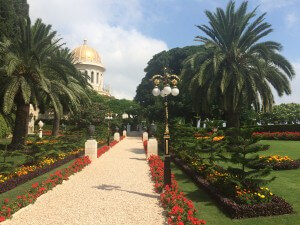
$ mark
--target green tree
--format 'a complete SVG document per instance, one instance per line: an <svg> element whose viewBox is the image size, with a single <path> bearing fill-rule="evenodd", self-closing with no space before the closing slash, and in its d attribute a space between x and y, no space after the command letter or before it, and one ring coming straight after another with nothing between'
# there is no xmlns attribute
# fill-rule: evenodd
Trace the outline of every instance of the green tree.
<svg viewBox="0 0 300 225"><path fill-rule="evenodd" d="M51 26L43 24L39 18L32 27L31 22L28 17L27 20L20 24L20 36L14 41L7 39L0 43L0 62L1 67L0 96L2 103L1 107L4 113L8 114L16 107L16 117L13 132L13 138L10 147L15 148L25 144L28 131L29 109L29 104L38 105L43 95L46 94L54 101L55 96L51 92L50 81L56 78L64 80L68 82L67 74L63 71L66 66L73 66L67 61L53 57L54 53L60 48L59 41L56 37L56 32L51 30ZM59 112L58 105L54 104L53 107Z"/></svg>
<svg viewBox="0 0 300 225"><path fill-rule="evenodd" d="M78 112L80 107L88 107L91 102L89 97L86 92L89 87L87 80L73 65L72 61L73 61L72 55L67 47L64 49L59 49L56 53L53 59L68 62L64 68L64 73L68 74L68 78L67 82L63 79L58 80L58 78L54 76L50 81L50 91L53 97L47 95L46 101L46 105L52 107L54 111L54 115L52 132L52 136L56 136L58 135L61 117L65 114L72 114ZM53 107L53 105L57 105L57 107Z"/></svg>
<svg viewBox="0 0 300 225"><path fill-rule="evenodd" d="M21 22L26 19L28 15L29 7L26 0L0 0L0 42L5 37L11 39L16 39L20 33L19 24Z"/></svg>
<svg viewBox="0 0 300 225"><path fill-rule="evenodd" d="M256 14L257 8L248 13L247 10L248 2L243 2L237 10L235 7L235 3L230 0L225 11L218 7L215 13L208 11L205 12L209 20L209 25L202 25L196 26L208 36L197 36L196 39L204 43L204 50L199 51L186 60L183 72L186 81L189 85L193 100L204 108L208 108L214 104L218 104L224 111L225 118L229 127L239 127L240 123L239 119L242 107L253 105L256 110L270 111L274 102L274 98L270 86L273 86L279 96L291 93L289 79L293 78L295 74L293 67L279 52L283 47L278 43L273 41L262 41L272 30L271 25L265 21L264 23L266 12L256 18Z"/></svg>
<svg viewBox="0 0 300 225"><path fill-rule="evenodd" d="M264 151L269 149L269 145L263 145L257 144L260 138L252 136L253 129L245 129L231 128L226 131L226 139L228 142L227 152L229 156L228 158L223 156L223 160L231 162L232 165L228 167L227 171L231 174L230 179L233 185L232 186L238 185L238 186L252 190L254 190L260 187L275 179L275 177L271 178L266 178L271 172L271 167L267 167L262 169L258 168L254 169L256 164L257 166L261 161L258 154L254 154L260 151Z"/></svg>
<svg viewBox="0 0 300 225"><path fill-rule="evenodd" d="M150 121L156 120L163 121L163 105L162 98L152 96L153 83L150 80L154 74L163 74L164 67L167 67L173 73L178 75L181 73L182 65L183 61L189 56L193 54L203 47L199 46L188 46L183 48L175 48L168 51L163 51L153 56L153 58L149 61L147 66L145 69L146 74L137 88L136 93L134 100L140 104L141 106L145 108L145 117ZM179 83L180 94L176 97L170 96L169 99L169 109L170 117L184 117L189 121L193 115L192 111L193 111L189 94L183 86Z"/></svg>

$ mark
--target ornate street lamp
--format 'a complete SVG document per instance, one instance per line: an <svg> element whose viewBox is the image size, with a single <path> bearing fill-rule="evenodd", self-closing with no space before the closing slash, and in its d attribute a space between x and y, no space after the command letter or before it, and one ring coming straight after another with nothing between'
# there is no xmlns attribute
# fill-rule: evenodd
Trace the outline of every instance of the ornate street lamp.
<svg viewBox="0 0 300 225"><path fill-rule="evenodd" d="M169 185L171 185L171 172L170 161L169 144L170 134L169 136L168 117L168 101L167 96L171 94L176 97L179 93L179 90L176 85L180 80L178 76L174 74L170 74L168 73L166 68L164 68L164 74L162 75L154 75L151 79L154 85L154 90L153 88L152 93L155 97L160 95L164 98L165 114L165 121L164 142L164 186ZM162 84L162 90L159 89L160 84Z"/></svg>
<svg viewBox="0 0 300 225"><path fill-rule="evenodd" d="M110 122L113 118L112 117L112 113L110 112L106 114L105 119L106 121L107 119L108 129L108 133L107 142L107 146L109 146L110 140Z"/></svg>

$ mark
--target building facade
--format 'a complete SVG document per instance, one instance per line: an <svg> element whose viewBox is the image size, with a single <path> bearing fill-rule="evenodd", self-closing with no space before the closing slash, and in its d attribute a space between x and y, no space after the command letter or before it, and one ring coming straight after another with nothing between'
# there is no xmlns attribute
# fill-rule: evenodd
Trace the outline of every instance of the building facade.
<svg viewBox="0 0 300 225"><path fill-rule="evenodd" d="M85 39L83 45L81 45L75 48L72 52L74 60L75 67L84 74L85 74L89 77L88 82L90 83L94 90L98 92L99 94L104 95L111 96L111 91L109 86L105 86L104 83L104 76L105 68L101 61L101 58L99 54L96 50L91 47L87 45L87 41Z"/></svg>

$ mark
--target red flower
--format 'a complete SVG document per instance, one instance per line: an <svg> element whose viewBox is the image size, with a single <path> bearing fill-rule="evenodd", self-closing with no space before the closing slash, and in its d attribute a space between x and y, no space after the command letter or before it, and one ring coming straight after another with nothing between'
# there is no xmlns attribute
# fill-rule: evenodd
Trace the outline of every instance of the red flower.
<svg viewBox="0 0 300 225"><path fill-rule="evenodd" d="M32 188L37 188L39 185L39 183L37 182L33 184L32 183Z"/></svg>
<svg viewBox="0 0 300 225"><path fill-rule="evenodd" d="M6 197L4 200L4 204L5 202L7 204L9 201L8 197L7 199Z"/></svg>
<svg viewBox="0 0 300 225"><path fill-rule="evenodd" d="M0 222L2 222L6 220L7 219L3 216L0 216Z"/></svg>

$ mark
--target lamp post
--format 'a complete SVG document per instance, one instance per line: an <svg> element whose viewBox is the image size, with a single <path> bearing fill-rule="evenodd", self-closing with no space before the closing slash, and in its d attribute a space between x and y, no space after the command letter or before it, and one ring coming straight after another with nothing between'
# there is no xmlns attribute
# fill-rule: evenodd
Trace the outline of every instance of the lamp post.
<svg viewBox="0 0 300 225"><path fill-rule="evenodd" d="M107 142L107 146L109 146L110 140L110 125L109 124L112 119L112 114L110 111L108 114L107 112L105 119L107 120L108 126L108 133Z"/></svg>
<svg viewBox="0 0 300 225"><path fill-rule="evenodd" d="M155 97L160 95L162 96L164 100L165 116L165 120L164 141L164 186L169 185L171 185L171 172L170 161L169 142L170 136L169 132L168 119L168 100L167 96L171 94L176 97L179 93L179 90L176 85L180 80L178 76L174 74L170 74L168 73L166 68L164 68L164 74L162 75L154 75L151 79L154 85L154 90L153 88L152 93ZM159 88L161 82L162 84L163 89L161 91Z"/></svg>

